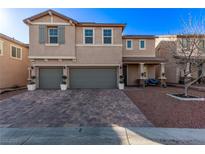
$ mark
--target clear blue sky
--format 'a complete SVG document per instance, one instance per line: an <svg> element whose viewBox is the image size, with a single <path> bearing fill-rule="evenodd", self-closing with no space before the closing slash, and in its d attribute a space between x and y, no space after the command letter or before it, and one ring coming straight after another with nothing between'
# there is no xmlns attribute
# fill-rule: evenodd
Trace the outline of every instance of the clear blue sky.
<svg viewBox="0 0 205 154"><path fill-rule="evenodd" d="M127 25L124 31L124 34L150 34L154 35L167 34L174 34L180 32L182 20L187 20L189 13L194 17L200 17L205 16L205 9L53 9L78 21L85 22L87 21L100 22L126 23ZM24 42L28 43L28 27L21 21L24 19L47 9L0 9L0 32Z"/></svg>

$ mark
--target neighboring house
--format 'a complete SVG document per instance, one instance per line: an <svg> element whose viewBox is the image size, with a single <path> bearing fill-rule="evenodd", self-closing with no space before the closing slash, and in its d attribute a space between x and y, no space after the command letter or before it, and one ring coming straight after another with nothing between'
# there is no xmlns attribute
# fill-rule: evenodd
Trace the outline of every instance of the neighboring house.
<svg viewBox="0 0 205 154"><path fill-rule="evenodd" d="M137 80L139 79L143 80L148 77L165 79L164 72L164 60L155 57L155 36L122 36L122 33L125 27L125 24L82 22L77 21L52 10L49 10L33 16L24 20L24 21L29 27L29 38L30 42L29 49L29 57L31 61L31 67L29 67L29 78L35 78L35 81L37 88L49 89L50 88L58 89L62 81L62 76L67 76L67 84L69 88L117 88L120 75L123 75L123 69L128 82L128 85L137 85ZM163 75L157 75L155 67L161 64L161 70ZM143 76L139 74L142 73L147 74Z"/></svg>
<svg viewBox="0 0 205 154"><path fill-rule="evenodd" d="M167 79L167 83L183 83L184 73L184 72L179 66L176 62L175 58L173 56L173 51L178 51L178 50L180 46L177 46L175 42L179 39L183 40L179 42L187 43L187 37L189 38L193 38L195 36L191 35L187 36L187 35L161 35L163 36L158 36L158 38L156 40L156 56L161 58L165 58L166 60L165 72ZM191 75L193 79L198 78L199 74L201 74L199 70L195 67L192 67L193 71L192 75ZM202 36L201 39L201 49L202 47L205 51L205 36ZM205 52L201 54L200 58L205 59ZM169 49L170 48L172 49Z"/></svg>
<svg viewBox="0 0 205 154"><path fill-rule="evenodd" d="M125 77L125 81L126 85L131 86L141 85L143 84L145 79L160 79L164 81L166 78L164 72L165 63L165 59L161 58L157 58L155 54L155 42L156 36L150 35L124 35L123 38L123 73Z"/></svg>
<svg viewBox="0 0 205 154"><path fill-rule="evenodd" d="M27 82L28 72L29 61L28 56L28 45L9 37L5 35L0 33L0 90L7 89L5 88L17 87L26 86Z"/></svg>

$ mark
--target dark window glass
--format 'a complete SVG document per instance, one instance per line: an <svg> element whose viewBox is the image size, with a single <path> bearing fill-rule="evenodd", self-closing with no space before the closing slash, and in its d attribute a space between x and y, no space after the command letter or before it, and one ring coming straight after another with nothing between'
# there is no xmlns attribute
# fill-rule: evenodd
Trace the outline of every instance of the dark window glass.
<svg viewBox="0 0 205 154"><path fill-rule="evenodd" d="M128 40L127 43L127 48L132 48L132 41Z"/></svg>
<svg viewBox="0 0 205 154"><path fill-rule="evenodd" d="M104 37L104 44L111 44L112 40L111 42L111 37Z"/></svg>
<svg viewBox="0 0 205 154"><path fill-rule="evenodd" d="M85 36L93 36L93 30L91 29L86 29L85 32Z"/></svg>
<svg viewBox="0 0 205 154"><path fill-rule="evenodd" d="M145 48L145 42L144 41L140 41L140 48L143 48L141 49Z"/></svg>
<svg viewBox="0 0 205 154"><path fill-rule="evenodd" d="M12 45L12 57L16 57L17 56L16 53L16 47L13 47Z"/></svg>
<svg viewBox="0 0 205 154"><path fill-rule="evenodd" d="M49 28L49 43L53 44L57 44L58 42L58 29L56 28Z"/></svg>
<svg viewBox="0 0 205 154"><path fill-rule="evenodd" d="M50 37L50 43L53 44L51 43L56 44L58 43L58 37Z"/></svg>
<svg viewBox="0 0 205 154"><path fill-rule="evenodd" d="M110 29L104 29L103 32L103 36L104 40L103 38L104 44L112 44L112 30Z"/></svg>
<svg viewBox="0 0 205 154"><path fill-rule="evenodd" d="M91 29L86 29L85 32L85 44L93 44L93 30Z"/></svg>
<svg viewBox="0 0 205 154"><path fill-rule="evenodd" d="M110 29L105 29L104 32L104 36L112 36L112 30Z"/></svg>

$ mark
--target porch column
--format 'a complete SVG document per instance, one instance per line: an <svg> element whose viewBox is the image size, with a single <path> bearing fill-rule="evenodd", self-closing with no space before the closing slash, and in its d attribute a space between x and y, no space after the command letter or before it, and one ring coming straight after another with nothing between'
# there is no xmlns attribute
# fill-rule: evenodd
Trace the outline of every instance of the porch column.
<svg viewBox="0 0 205 154"><path fill-rule="evenodd" d="M144 63L140 63L140 85L144 87L145 87L144 78L145 80L144 73Z"/></svg>
<svg viewBox="0 0 205 154"><path fill-rule="evenodd" d="M160 63L161 66L160 73L161 78L165 78L165 63Z"/></svg>
<svg viewBox="0 0 205 154"><path fill-rule="evenodd" d="M33 66L31 68L31 77L36 75L36 68L37 67Z"/></svg>
<svg viewBox="0 0 205 154"><path fill-rule="evenodd" d="M31 67L28 67L28 81L31 80Z"/></svg>
<svg viewBox="0 0 205 154"><path fill-rule="evenodd" d="M160 73L161 86L164 87L166 86L166 82L165 69L165 63L160 63L161 66Z"/></svg>

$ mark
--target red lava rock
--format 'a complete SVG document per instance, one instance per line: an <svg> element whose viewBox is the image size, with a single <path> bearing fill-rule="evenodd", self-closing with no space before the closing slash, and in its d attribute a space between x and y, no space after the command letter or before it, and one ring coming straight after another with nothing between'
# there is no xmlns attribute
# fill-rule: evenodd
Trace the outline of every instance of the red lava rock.
<svg viewBox="0 0 205 154"><path fill-rule="evenodd" d="M169 88L151 87L147 87L143 89L135 88L133 88L125 90L125 92L130 98L139 108L145 115L149 121L150 120L156 127L168 127L189 128L205 128L205 101L181 101L174 98L172 98L166 95L168 93L183 93L183 89L181 88L167 87ZM189 90L189 94L191 95L205 97L205 92L201 92L194 90Z"/></svg>

